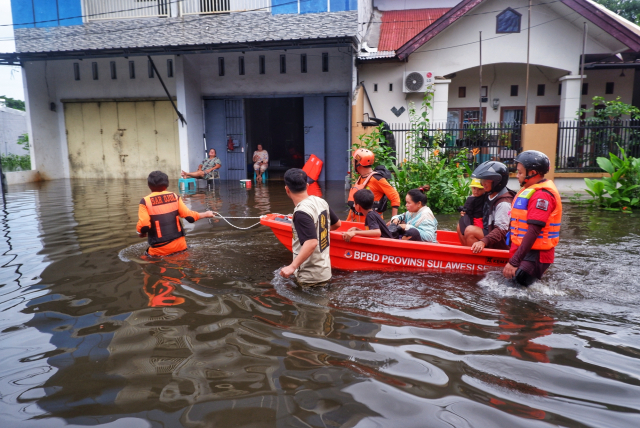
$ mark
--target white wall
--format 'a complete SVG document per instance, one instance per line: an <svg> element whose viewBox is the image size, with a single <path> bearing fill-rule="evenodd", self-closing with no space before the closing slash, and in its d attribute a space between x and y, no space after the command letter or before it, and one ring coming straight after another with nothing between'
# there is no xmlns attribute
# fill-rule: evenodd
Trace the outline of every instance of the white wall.
<svg viewBox="0 0 640 428"><path fill-rule="evenodd" d="M582 104L588 108L592 106L594 96L602 96L608 101L614 100L619 96L621 101L628 104L632 104L634 76L634 69L628 69L624 70L625 77L620 76L622 70L585 70L586 77L583 82L588 83L588 94L582 96ZM607 82L614 82L614 94L605 94L605 87Z"/></svg>
<svg viewBox="0 0 640 428"><path fill-rule="evenodd" d="M27 127L27 122L26 113L22 111L6 107L0 107L0 153L4 155L8 154L23 155L30 153L24 150L23 145L18 145L17 142L20 136L28 132Z"/></svg>
<svg viewBox="0 0 640 428"><path fill-rule="evenodd" d="M232 53L191 55L194 66L199 68L203 96L271 95L351 92L352 74L352 54L348 48L327 48L325 49L292 49L285 51L252 51ZM322 72L322 52L329 52L329 72ZM225 57L225 76L218 76L218 57ZM301 73L300 56L303 52L307 54L307 73ZM266 75L259 74L259 55L264 55L266 63ZM245 75L239 76L238 57L245 56ZM281 54L286 54L286 74L281 74L279 63Z"/></svg>

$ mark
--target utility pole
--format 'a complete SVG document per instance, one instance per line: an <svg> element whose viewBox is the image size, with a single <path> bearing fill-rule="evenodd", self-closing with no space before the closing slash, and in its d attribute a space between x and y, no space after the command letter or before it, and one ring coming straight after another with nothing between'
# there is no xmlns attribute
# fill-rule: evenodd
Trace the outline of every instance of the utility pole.
<svg viewBox="0 0 640 428"><path fill-rule="evenodd" d="M530 40L531 18L531 5L532 1L529 0L528 16L527 47L527 59L526 72L525 95L525 101L524 116L523 120L524 124L528 124L528 98L529 88L530 66Z"/></svg>
<svg viewBox="0 0 640 428"><path fill-rule="evenodd" d="M482 31L480 31L479 34L479 124L482 124Z"/></svg>

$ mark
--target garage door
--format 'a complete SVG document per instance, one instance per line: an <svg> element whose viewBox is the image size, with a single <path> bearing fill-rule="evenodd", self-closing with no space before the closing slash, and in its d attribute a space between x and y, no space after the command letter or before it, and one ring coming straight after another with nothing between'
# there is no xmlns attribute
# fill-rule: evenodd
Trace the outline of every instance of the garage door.
<svg viewBox="0 0 640 428"><path fill-rule="evenodd" d="M65 118L71 178L146 178L151 171L160 170L172 177L178 177L180 173L178 131L177 117L169 101L139 101L135 102L98 102L64 103Z"/></svg>

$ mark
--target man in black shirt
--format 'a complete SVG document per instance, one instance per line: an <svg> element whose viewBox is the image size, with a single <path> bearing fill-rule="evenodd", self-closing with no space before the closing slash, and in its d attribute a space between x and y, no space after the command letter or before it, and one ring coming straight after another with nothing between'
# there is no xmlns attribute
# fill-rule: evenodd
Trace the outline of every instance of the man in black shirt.
<svg viewBox="0 0 640 428"><path fill-rule="evenodd" d="M330 254L329 246L330 242L330 231L340 227L341 222L323 199L307 194L307 174L300 169L294 168L286 172L284 177L286 194L291 198L295 206L292 222L293 242L292 240L293 261L290 265L283 267L280 272L281 276L288 278L294 273L298 284L304 287L322 284L330 280L332 275L331 271Z"/></svg>
<svg viewBox="0 0 640 428"><path fill-rule="evenodd" d="M372 191L367 189L360 189L354 195L354 206L357 212L365 213L365 220L364 224L366 230L362 230L354 227L343 233L343 240L349 242L353 236L378 237L393 239L393 237L382 218L372 210L374 199L374 195Z"/></svg>

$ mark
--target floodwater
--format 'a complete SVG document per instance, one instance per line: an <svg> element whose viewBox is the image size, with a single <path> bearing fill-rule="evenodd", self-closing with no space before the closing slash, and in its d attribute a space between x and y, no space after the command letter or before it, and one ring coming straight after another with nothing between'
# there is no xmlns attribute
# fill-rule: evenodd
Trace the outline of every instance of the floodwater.
<svg viewBox="0 0 640 428"><path fill-rule="evenodd" d="M493 271L486 275L335 272L331 287L304 292L278 276L276 271L291 260L291 255L264 226L241 232L223 223L204 220L188 227L189 251L151 263L141 257L147 246L135 234L138 202L147 192L145 181L58 181L9 187L0 218L0 426L41 427L83 426L138 427L536 427L551 426L640 427L640 216L567 207L557 261L543 281L527 289L517 288ZM225 182L213 192L202 192L184 199L191 208L202 212L207 207L230 216L256 216L270 212L290 213L293 209L280 182L249 191ZM324 188L325 196L344 219L344 190L339 182ZM454 228L456 216L439 216L442 228ZM230 220L245 227L258 220Z"/></svg>

